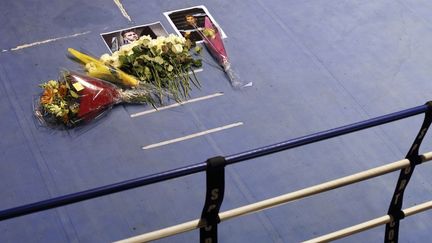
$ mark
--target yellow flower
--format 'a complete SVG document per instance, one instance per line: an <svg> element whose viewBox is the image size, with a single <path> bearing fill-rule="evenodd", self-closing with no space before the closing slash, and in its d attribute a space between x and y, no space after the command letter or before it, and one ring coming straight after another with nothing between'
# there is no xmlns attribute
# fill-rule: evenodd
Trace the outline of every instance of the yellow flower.
<svg viewBox="0 0 432 243"><path fill-rule="evenodd" d="M203 32L203 34L207 37L209 37L213 39L215 38L215 30L211 28L205 28Z"/></svg>
<svg viewBox="0 0 432 243"><path fill-rule="evenodd" d="M63 112L61 108L57 105L53 104L48 106L47 105L48 110L52 113L56 115L57 117L61 117L63 116Z"/></svg>
<svg viewBox="0 0 432 243"><path fill-rule="evenodd" d="M54 89L58 87L58 82L54 80L51 80L46 83L51 87L54 88Z"/></svg>

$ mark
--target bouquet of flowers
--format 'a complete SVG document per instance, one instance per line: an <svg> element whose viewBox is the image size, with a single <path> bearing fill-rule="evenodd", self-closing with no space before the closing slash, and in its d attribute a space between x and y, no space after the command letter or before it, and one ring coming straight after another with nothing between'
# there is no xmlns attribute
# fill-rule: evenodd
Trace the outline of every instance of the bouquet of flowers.
<svg viewBox="0 0 432 243"><path fill-rule="evenodd" d="M86 123L99 117L110 108L116 104L123 103L148 103L154 105L155 101L152 95L152 87L141 88L123 90L117 86L105 81L68 71L63 71L59 80L51 80L39 86L43 89L43 93L35 103L34 111L41 124L56 128L62 127L71 128L76 126L82 123Z"/></svg>
<svg viewBox="0 0 432 243"><path fill-rule="evenodd" d="M201 86L200 85L193 69L202 65L201 60L194 58L190 53L194 43L184 38L174 35L170 35L167 37L160 37L153 39L149 36L143 36L138 40L123 46L111 55L107 54L102 55L100 59L96 59L72 49L68 49L72 55L85 64L85 69L88 75L106 80L112 82L116 82L122 85L132 87L139 87L145 84L151 84L157 88L159 97L163 98L163 93L167 91L177 101L187 98L191 89L191 83L197 87Z"/></svg>
<svg viewBox="0 0 432 243"><path fill-rule="evenodd" d="M217 62L223 69L227 75L231 84L235 88L239 88L252 86L252 82L245 84L240 80L232 69L231 64L228 59L227 53L220 33L217 27L213 25L213 24L207 16L204 19L204 29L198 27L196 18L191 15L186 15L186 22L193 27L202 38L206 47L210 53Z"/></svg>

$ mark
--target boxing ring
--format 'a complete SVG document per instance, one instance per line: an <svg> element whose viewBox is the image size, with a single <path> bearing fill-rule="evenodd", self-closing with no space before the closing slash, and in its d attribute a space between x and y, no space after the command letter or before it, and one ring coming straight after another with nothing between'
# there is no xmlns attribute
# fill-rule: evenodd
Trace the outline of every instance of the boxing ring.
<svg viewBox="0 0 432 243"><path fill-rule="evenodd" d="M399 221L406 217L428 210L432 208L432 201L425 202L409 208L402 209L404 192L414 171L415 166L432 160L432 151L419 155L418 151L432 121L432 101L424 105L336 128L293 139L224 157L215 157L203 162L130 180L75 193L0 211L0 220L5 220L71 204L123 191L201 172L207 172L207 190L205 203L201 218L145 234L118 241L119 243L146 242L155 240L196 229L201 229L201 242L217 242L217 225L221 222L237 217L282 205L287 203L352 184L400 170L400 174L387 215L309 240L304 242L326 242L342 238L380 225L387 224L384 242L398 242ZM224 168L229 165L313 143L388 123L420 114L425 113L424 121L405 159L336 179L282 195L226 211L218 213L223 201L225 184L224 177Z"/></svg>
<svg viewBox="0 0 432 243"><path fill-rule="evenodd" d="M80 243L157 240L157 242L198 242L203 228L217 227L218 242L272 242L276 243L314 241L327 240L349 235L342 242L382 242L386 235L394 237L399 220L399 242L424 242L430 239L432 210L420 212L429 208L432 189L430 158L432 139L430 132L424 137L422 151L406 156L428 108L423 103L431 99L432 55L432 2L423 0L333 1L295 1L275 0L231 1L85 0L0 1L0 115L0 212L0 242ZM202 89L193 88L188 99L181 103L169 102L155 110L146 105L116 105L102 119L76 130L60 131L40 127L35 121L32 102L42 94L39 84L57 78L62 69L81 72L83 68L66 57L68 48L85 51L98 57L110 51L103 36L109 39L120 30L133 29L182 34L188 27L174 28L178 11L203 6L226 35L224 41L232 66L243 82L252 82L253 86L239 91L232 88L227 78L206 50L202 51L203 67L196 73ZM225 189L212 192L210 176ZM413 172L410 180L400 177L402 172ZM222 205L210 203L217 193ZM403 189L408 185L402 200L397 188ZM404 205L396 204L390 211L390 203L398 201Z"/></svg>

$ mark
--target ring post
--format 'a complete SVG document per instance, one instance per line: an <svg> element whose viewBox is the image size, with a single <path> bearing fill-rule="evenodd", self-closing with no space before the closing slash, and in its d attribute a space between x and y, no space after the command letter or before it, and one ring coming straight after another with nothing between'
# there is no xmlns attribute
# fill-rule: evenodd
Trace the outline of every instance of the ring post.
<svg viewBox="0 0 432 243"><path fill-rule="evenodd" d="M200 243L217 243L217 226L220 221L219 215L219 211L223 201L224 196L225 178L225 170L226 161L224 157L218 156L207 160L206 179L206 197L199 224L203 226L200 230Z"/></svg>
<svg viewBox="0 0 432 243"><path fill-rule="evenodd" d="M399 228L399 224L401 219L405 218L405 214L402 210L403 198L405 190L415 169L416 165L422 163L422 159L419 155L419 148L432 122L432 101L430 101L425 104L428 106L428 110L426 111L423 123L418 133L405 158L410 161L410 165L403 169L401 169L394 193L392 197L390 205L387 213L390 217L391 221L386 224L384 243L398 243Z"/></svg>

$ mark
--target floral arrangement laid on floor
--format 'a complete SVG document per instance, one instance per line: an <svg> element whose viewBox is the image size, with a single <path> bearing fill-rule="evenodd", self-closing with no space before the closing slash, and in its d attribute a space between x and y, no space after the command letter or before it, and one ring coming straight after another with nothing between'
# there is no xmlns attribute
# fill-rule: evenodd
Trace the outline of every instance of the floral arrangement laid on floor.
<svg viewBox="0 0 432 243"><path fill-rule="evenodd" d="M127 103L144 104L142 103L156 104L153 95L154 90L150 86L124 90L113 84L99 79L68 71L63 71L59 80L51 80L40 85L43 90L42 94L35 104L34 111L41 124L51 127L67 128L71 128L81 124L89 122L99 117L109 109L116 104L123 103Z"/></svg>
<svg viewBox="0 0 432 243"><path fill-rule="evenodd" d="M191 84L199 88L200 84L193 69L202 66L201 60L193 57L190 52L194 44L189 40L172 34L167 37L161 36L156 39L146 36L142 36L138 40L123 46L111 55L107 54L102 55L100 59L96 59L73 49L68 49L69 53L84 64L86 73L90 76L103 79L127 87L138 87L143 84L153 84L158 90L158 95L162 100L164 91L167 91L177 102L187 98L191 89Z"/></svg>
<svg viewBox="0 0 432 243"><path fill-rule="evenodd" d="M185 18L187 23L194 28L196 32L200 35L203 40L206 47L210 53L220 66L221 66L228 77L232 87L237 88L249 87L252 86L252 82L245 84L240 80L232 69L231 64L228 59L228 57L221 35L219 30L211 21L207 16L204 19L204 29L197 26L197 21L195 17L191 15L187 15Z"/></svg>
<svg viewBox="0 0 432 243"><path fill-rule="evenodd" d="M201 60L193 57L190 51L194 44L182 37L172 35L155 39L148 36L143 36L138 40L123 46L111 55L107 54L103 55L98 59L69 47L68 51L74 60L83 65L86 75L68 71L62 72L59 80L52 80L40 85L43 90L43 94L35 101L34 112L41 124L51 127L63 127L70 128L93 120L99 117L116 104L123 103L151 104L154 108L162 104L164 98L172 98L178 102L188 98L192 85L200 88L200 84L194 72L194 68L201 67Z"/></svg>

